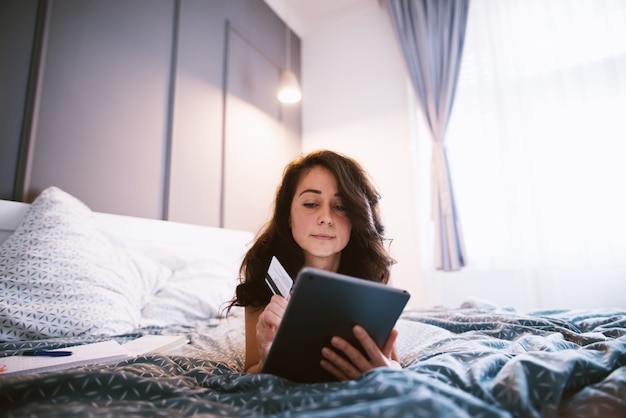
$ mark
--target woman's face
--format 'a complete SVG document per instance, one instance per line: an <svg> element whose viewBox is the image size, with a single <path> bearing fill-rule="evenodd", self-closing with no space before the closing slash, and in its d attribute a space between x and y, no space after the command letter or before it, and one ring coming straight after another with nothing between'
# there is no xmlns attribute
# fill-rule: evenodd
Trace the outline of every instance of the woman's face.
<svg viewBox="0 0 626 418"><path fill-rule="evenodd" d="M336 271L339 267L341 252L349 242L352 226L343 206L342 198L339 193L336 180L329 170L320 166L313 166L301 179L292 200L290 214L290 225L293 237L297 244L303 249L305 258L305 266L314 267L327 270Z"/></svg>

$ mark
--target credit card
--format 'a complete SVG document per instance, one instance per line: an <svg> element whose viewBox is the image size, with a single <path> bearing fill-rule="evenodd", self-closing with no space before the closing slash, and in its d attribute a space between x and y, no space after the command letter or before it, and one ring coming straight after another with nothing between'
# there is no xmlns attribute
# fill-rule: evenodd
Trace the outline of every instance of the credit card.
<svg viewBox="0 0 626 418"><path fill-rule="evenodd" d="M282 265L280 263L276 257L272 257L272 258L265 280L273 294L277 294L286 298L290 293L293 281Z"/></svg>

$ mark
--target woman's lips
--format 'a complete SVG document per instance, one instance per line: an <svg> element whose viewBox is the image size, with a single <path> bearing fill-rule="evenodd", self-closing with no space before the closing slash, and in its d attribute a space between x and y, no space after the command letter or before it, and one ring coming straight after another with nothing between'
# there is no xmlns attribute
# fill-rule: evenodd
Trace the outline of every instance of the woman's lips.
<svg viewBox="0 0 626 418"><path fill-rule="evenodd" d="M334 238L333 236L325 234L313 234L312 236L317 239L324 240L329 240Z"/></svg>

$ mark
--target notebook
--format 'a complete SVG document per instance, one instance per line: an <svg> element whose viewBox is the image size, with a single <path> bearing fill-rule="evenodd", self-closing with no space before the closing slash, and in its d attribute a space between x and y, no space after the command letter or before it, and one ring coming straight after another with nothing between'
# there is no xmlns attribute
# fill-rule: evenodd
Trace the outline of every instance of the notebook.
<svg viewBox="0 0 626 418"><path fill-rule="evenodd" d="M183 336L146 335L139 338L123 344L122 347L132 355L141 355L149 353L162 353L184 345L188 343L187 337Z"/></svg>
<svg viewBox="0 0 626 418"><path fill-rule="evenodd" d="M304 383L323 382L336 380L333 376L320 367L322 346L330 346L330 337L337 335L352 343L356 347L361 347L352 332L353 325L358 324L364 327L381 349L410 297L407 291L379 283L312 268L304 268L299 273L292 290L290 299L261 372L277 375L296 382Z"/></svg>
<svg viewBox="0 0 626 418"><path fill-rule="evenodd" d="M162 352L187 343L187 339L183 336L166 336L146 335L122 345L114 340L68 347L50 351L71 351L71 355L62 357L34 356L27 356L17 355L0 358L0 376L36 373L61 370L77 366L96 364L112 364L140 355L151 352Z"/></svg>

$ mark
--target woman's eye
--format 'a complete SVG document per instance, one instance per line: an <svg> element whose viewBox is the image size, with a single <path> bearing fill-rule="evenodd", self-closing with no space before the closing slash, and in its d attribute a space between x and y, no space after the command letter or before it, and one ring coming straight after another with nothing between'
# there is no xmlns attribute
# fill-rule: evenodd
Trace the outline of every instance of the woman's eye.
<svg viewBox="0 0 626 418"><path fill-rule="evenodd" d="M302 205L306 208L312 209L318 206L316 205L318 204L311 202L307 202Z"/></svg>
<svg viewBox="0 0 626 418"><path fill-rule="evenodd" d="M335 205L335 210L339 211L340 212L345 212L346 210L346 208L342 205Z"/></svg>

